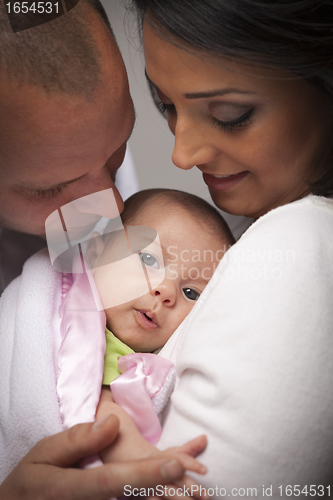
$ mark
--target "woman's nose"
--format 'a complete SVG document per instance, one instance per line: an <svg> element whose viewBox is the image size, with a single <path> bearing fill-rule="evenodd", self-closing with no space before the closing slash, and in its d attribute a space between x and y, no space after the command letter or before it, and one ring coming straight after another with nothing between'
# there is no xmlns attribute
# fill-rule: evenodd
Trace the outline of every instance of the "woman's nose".
<svg viewBox="0 0 333 500"><path fill-rule="evenodd" d="M205 135L200 133L200 129L196 128L194 124L188 120L182 120L178 117L174 133L175 135L175 141L172 159L173 163L179 168L184 170L188 170L196 166L208 164L215 158L219 151L214 146L210 144Z"/></svg>
<svg viewBox="0 0 333 500"><path fill-rule="evenodd" d="M158 298L164 305L168 307L172 307L175 303L176 301L176 295L177 295L175 286L174 285L171 280L167 279L165 279L160 286L155 289L152 291L152 295Z"/></svg>

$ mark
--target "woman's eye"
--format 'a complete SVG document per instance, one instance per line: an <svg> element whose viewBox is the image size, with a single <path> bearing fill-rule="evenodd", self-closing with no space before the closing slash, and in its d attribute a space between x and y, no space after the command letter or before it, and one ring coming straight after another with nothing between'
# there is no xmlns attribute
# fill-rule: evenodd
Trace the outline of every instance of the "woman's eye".
<svg viewBox="0 0 333 500"><path fill-rule="evenodd" d="M156 269L159 269L159 265L157 260L155 256L153 254L146 252L142 252L138 254L140 255L139 256L141 260L141 261L144 265L148 267L152 267Z"/></svg>
<svg viewBox="0 0 333 500"><path fill-rule="evenodd" d="M191 288L183 288L183 290L182 290L186 298L187 298L190 300L197 301L200 295L200 293L199 292Z"/></svg>
<svg viewBox="0 0 333 500"><path fill-rule="evenodd" d="M218 119L215 117L213 117L212 122L213 126L223 131L230 132L234 130L239 129L246 125L249 121L250 123L250 118L255 108L252 108L238 118L228 121L222 121Z"/></svg>
<svg viewBox="0 0 333 500"><path fill-rule="evenodd" d="M158 99L157 101L156 99L156 103L161 114L165 116L168 113L173 112L175 111L175 107L174 104L168 104L164 103Z"/></svg>
<svg viewBox="0 0 333 500"><path fill-rule="evenodd" d="M167 113L169 113L174 112L176 108L175 108L174 104L170 103L166 103L161 100L166 98L163 93L163 97L159 95L159 93L154 85L150 82L149 78L148 77L148 82L151 94L154 102L161 114L166 117Z"/></svg>

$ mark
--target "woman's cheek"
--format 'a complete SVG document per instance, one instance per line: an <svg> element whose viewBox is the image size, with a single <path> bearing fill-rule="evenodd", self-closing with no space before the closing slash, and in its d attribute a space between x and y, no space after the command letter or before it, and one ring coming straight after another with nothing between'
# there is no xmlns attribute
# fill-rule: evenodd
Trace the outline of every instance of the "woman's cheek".
<svg viewBox="0 0 333 500"><path fill-rule="evenodd" d="M172 132L174 136L175 134L176 125L177 121L177 117L176 113L168 113L167 120L168 125L171 132Z"/></svg>

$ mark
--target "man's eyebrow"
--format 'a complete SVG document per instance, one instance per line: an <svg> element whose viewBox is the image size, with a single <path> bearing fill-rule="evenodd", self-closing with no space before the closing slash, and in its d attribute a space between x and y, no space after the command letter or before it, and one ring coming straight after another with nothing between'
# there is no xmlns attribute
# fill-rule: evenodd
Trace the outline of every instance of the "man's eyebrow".
<svg viewBox="0 0 333 500"><path fill-rule="evenodd" d="M187 99L196 99L209 98L217 96L221 96L229 94L253 95L255 95L255 92L249 91L243 91L239 89L231 87L229 87L222 89L218 89L206 92L186 93L182 95ZM150 86L160 91L158 87L149 77L145 69L145 75L148 82Z"/></svg>

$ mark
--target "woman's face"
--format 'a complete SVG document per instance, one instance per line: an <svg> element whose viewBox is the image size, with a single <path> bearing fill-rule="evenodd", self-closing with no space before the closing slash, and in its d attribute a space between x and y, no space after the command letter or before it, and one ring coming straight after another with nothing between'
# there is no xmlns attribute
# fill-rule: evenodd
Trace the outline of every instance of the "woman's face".
<svg viewBox="0 0 333 500"><path fill-rule="evenodd" d="M178 168L187 169L197 166L201 171L215 203L218 207L230 213L257 217L274 208L302 197L308 192L309 180L314 181L320 172L320 164L328 148L328 116L323 100L312 87L301 80L292 77L289 73L222 59L214 60L208 57L198 57L174 46L160 37L146 22L144 28L144 45L147 76L155 89L162 108L166 112L169 126L175 137L173 161Z"/></svg>

